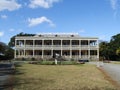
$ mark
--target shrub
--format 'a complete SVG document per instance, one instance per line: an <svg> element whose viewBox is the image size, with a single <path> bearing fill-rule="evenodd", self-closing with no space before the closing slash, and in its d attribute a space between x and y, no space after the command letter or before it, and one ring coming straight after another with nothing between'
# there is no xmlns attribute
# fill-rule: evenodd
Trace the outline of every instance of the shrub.
<svg viewBox="0 0 120 90"><path fill-rule="evenodd" d="M54 65L54 61L43 61L39 62L39 64L44 65Z"/></svg>
<svg viewBox="0 0 120 90"><path fill-rule="evenodd" d="M20 59L23 61L27 60L23 57Z"/></svg>
<svg viewBox="0 0 120 90"><path fill-rule="evenodd" d="M57 65L74 65L79 64L75 61L57 61ZM55 65L55 61L41 61L37 64L46 65Z"/></svg>
<svg viewBox="0 0 120 90"><path fill-rule="evenodd" d="M71 57L71 61L74 61L73 57L72 59Z"/></svg>
<svg viewBox="0 0 120 90"><path fill-rule="evenodd" d="M37 60L33 57L30 59L33 61Z"/></svg>
<svg viewBox="0 0 120 90"><path fill-rule="evenodd" d="M62 60L61 65L76 65L78 63L75 61L63 61Z"/></svg>

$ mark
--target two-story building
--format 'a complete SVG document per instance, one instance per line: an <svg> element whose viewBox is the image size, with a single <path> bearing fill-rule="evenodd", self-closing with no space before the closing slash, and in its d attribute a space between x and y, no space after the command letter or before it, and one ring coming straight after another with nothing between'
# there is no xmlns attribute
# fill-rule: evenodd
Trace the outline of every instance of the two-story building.
<svg viewBox="0 0 120 90"><path fill-rule="evenodd" d="M60 56L65 58L68 59L77 59L75 60L82 59L99 59L99 51L98 38L96 37L82 37L75 33L59 33L53 34L47 33L45 34L41 34L33 36L19 36L15 37L15 58L38 58L48 59L52 58L55 53L59 54Z"/></svg>

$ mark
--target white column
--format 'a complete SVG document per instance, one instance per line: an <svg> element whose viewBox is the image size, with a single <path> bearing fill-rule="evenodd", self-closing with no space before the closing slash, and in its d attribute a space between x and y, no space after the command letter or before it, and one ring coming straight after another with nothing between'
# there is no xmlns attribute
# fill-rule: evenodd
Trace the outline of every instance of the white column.
<svg viewBox="0 0 120 90"><path fill-rule="evenodd" d="M61 41L61 57L62 55L62 39Z"/></svg>
<svg viewBox="0 0 120 90"><path fill-rule="evenodd" d="M25 56L25 48L24 50L24 58Z"/></svg>
<svg viewBox="0 0 120 90"><path fill-rule="evenodd" d="M44 50L42 50L42 59L44 55Z"/></svg>
<svg viewBox="0 0 120 90"><path fill-rule="evenodd" d="M51 51L51 57L53 57L53 41L52 39Z"/></svg>
<svg viewBox="0 0 120 90"><path fill-rule="evenodd" d="M79 40L79 58L81 58L81 40Z"/></svg>
<svg viewBox="0 0 120 90"><path fill-rule="evenodd" d="M26 56L25 53L26 41L24 38L24 58Z"/></svg>
<svg viewBox="0 0 120 90"><path fill-rule="evenodd" d="M42 59L44 56L44 40L42 40Z"/></svg>
<svg viewBox="0 0 120 90"><path fill-rule="evenodd" d="M24 50L21 50L21 54L23 57L24 53Z"/></svg>
<svg viewBox="0 0 120 90"><path fill-rule="evenodd" d="M72 40L70 40L70 58L72 58Z"/></svg>
<svg viewBox="0 0 120 90"><path fill-rule="evenodd" d="M99 47L97 50L97 57L99 60Z"/></svg>
<svg viewBox="0 0 120 90"><path fill-rule="evenodd" d="M34 56L34 52L35 40L33 40L33 58Z"/></svg>
<svg viewBox="0 0 120 90"><path fill-rule="evenodd" d="M88 49L88 57L90 60L90 49Z"/></svg>
<svg viewBox="0 0 120 90"><path fill-rule="evenodd" d="M53 49L51 49L51 57L53 57Z"/></svg>
<svg viewBox="0 0 120 90"><path fill-rule="evenodd" d="M97 57L99 60L99 43L97 39Z"/></svg>
<svg viewBox="0 0 120 90"><path fill-rule="evenodd" d="M16 58L16 48L14 51L14 58Z"/></svg>
<svg viewBox="0 0 120 90"><path fill-rule="evenodd" d="M88 40L88 58L90 58L90 40Z"/></svg>

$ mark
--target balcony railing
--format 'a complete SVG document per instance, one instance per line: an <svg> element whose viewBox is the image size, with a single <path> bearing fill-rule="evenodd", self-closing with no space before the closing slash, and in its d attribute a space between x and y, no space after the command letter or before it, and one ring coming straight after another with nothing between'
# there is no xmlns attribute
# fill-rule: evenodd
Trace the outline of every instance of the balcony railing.
<svg viewBox="0 0 120 90"><path fill-rule="evenodd" d="M61 56L65 59L66 59L70 60L68 59L72 58L76 60L81 59L97 59L97 55L89 55L91 56L87 55L80 55L82 56L78 55L71 55L73 56L68 55L64 56L65 55ZM52 58L52 55L42 55L44 56L40 55L16 55L16 58L41 58L48 59Z"/></svg>
<svg viewBox="0 0 120 90"><path fill-rule="evenodd" d="M60 48L65 49L70 49L70 48L75 50L78 49L84 49L82 50L87 49L97 49L98 47L98 46L84 45L16 45L16 48L22 48L26 49L24 48L30 49L28 48L41 49L47 49L45 50L49 49L47 50L54 49L62 49Z"/></svg>

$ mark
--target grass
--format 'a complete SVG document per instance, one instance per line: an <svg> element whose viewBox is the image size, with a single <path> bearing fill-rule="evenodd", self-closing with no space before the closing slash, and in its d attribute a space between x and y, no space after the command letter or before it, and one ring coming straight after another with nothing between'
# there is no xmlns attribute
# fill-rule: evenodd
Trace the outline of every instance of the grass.
<svg viewBox="0 0 120 90"><path fill-rule="evenodd" d="M22 66L17 68L17 70L21 73L16 74L15 76L16 80L15 81L15 85L13 89L14 90L117 90L115 86L111 84L108 80L106 80L104 75L95 67L97 66L85 64L83 65L41 65L27 64L23 64Z"/></svg>

